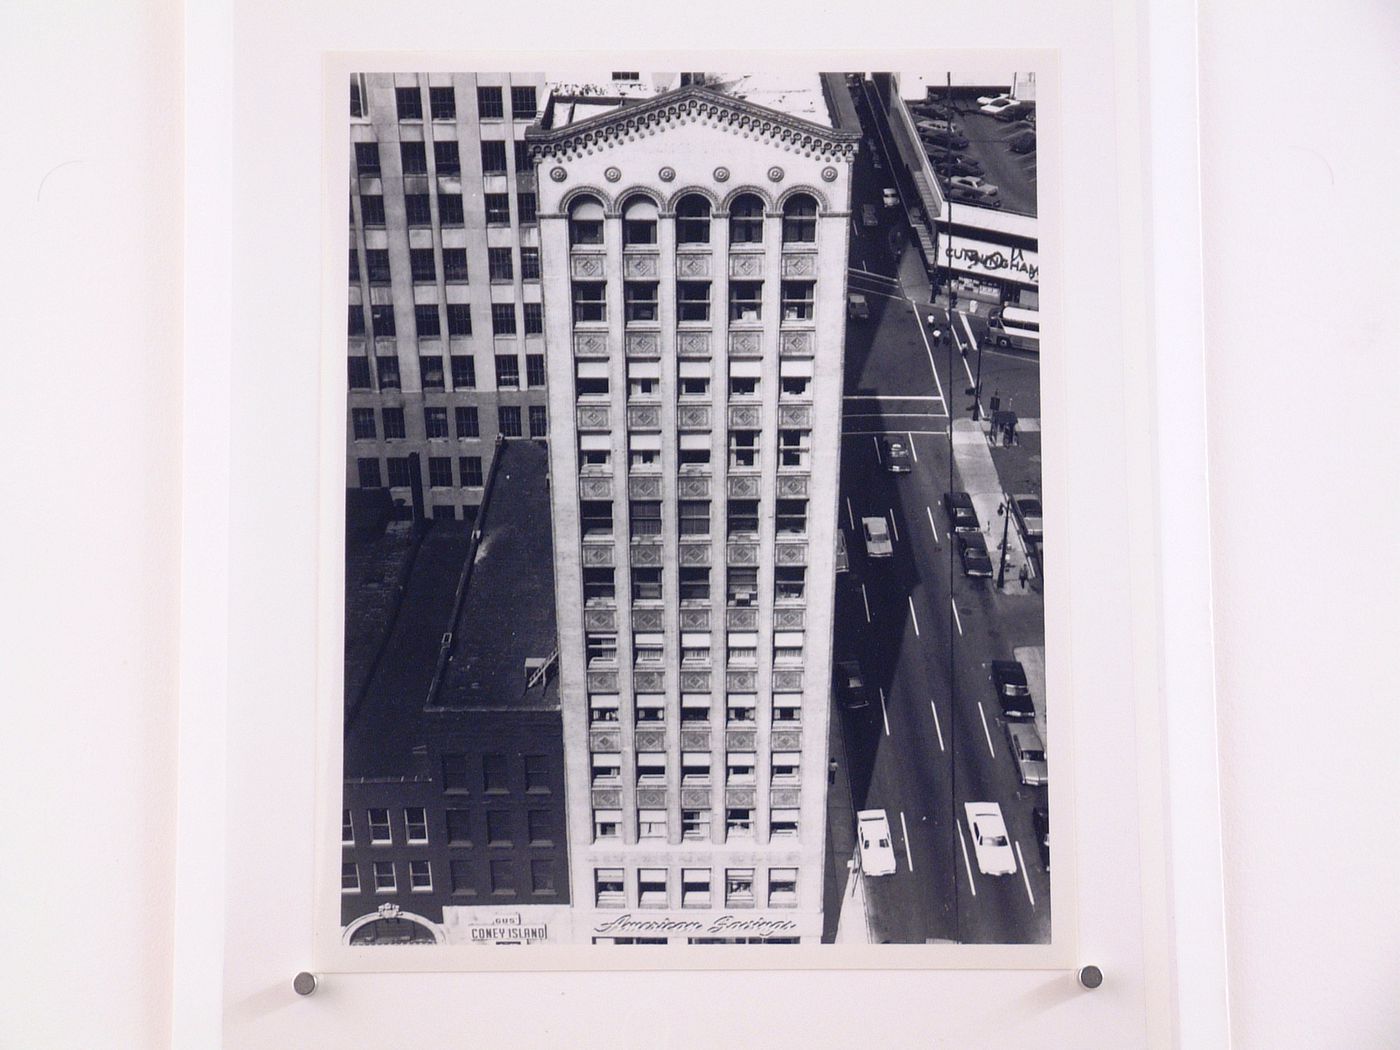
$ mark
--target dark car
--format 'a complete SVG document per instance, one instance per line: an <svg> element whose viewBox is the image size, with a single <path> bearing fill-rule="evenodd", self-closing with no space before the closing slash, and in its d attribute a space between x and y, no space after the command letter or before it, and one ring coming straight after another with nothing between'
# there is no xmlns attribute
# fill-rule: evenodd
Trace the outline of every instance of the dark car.
<svg viewBox="0 0 1400 1050"><path fill-rule="evenodd" d="M1035 712L1024 669L1017 660L996 660L991 663L991 676L1004 717L1012 721L1029 721L1034 718Z"/></svg>
<svg viewBox="0 0 1400 1050"><path fill-rule="evenodd" d="M1023 131L1012 137L1008 141L1009 146L1012 151L1019 154L1026 154L1032 152L1036 149L1036 134L1031 131Z"/></svg>
<svg viewBox="0 0 1400 1050"><path fill-rule="evenodd" d="M910 103L909 109L920 116L928 118L949 120L954 118L956 114L953 108L941 102L929 101Z"/></svg>
<svg viewBox="0 0 1400 1050"><path fill-rule="evenodd" d="M988 578L992 576L992 566L985 539L980 532L958 532L958 546L964 574L970 577Z"/></svg>
<svg viewBox="0 0 1400 1050"><path fill-rule="evenodd" d="M950 527L955 532L980 532L981 526L971 496L965 492L944 492L943 503Z"/></svg>
<svg viewBox="0 0 1400 1050"><path fill-rule="evenodd" d="M1038 845L1043 867L1046 872L1050 872L1050 851L1048 810L1043 807L1035 807L1032 813L1032 820L1035 839Z"/></svg>
<svg viewBox="0 0 1400 1050"><path fill-rule="evenodd" d="M979 176L985 174L985 169L981 162L957 153L942 151L930 151L930 159L937 173L945 178L957 175L966 175Z"/></svg>
<svg viewBox="0 0 1400 1050"><path fill-rule="evenodd" d="M880 443L881 457L887 471L894 473L907 473L912 471L912 459L909 445L899 439L887 438L882 438Z"/></svg>
<svg viewBox="0 0 1400 1050"><path fill-rule="evenodd" d="M960 134L942 131L920 132L923 141L933 146L946 149L959 150L967 148L970 140Z"/></svg>
<svg viewBox="0 0 1400 1050"><path fill-rule="evenodd" d="M848 709L855 710L870 706L873 691L865 682L858 662L854 660L846 660L835 663L835 685L838 698L842 705Z"/></svg>

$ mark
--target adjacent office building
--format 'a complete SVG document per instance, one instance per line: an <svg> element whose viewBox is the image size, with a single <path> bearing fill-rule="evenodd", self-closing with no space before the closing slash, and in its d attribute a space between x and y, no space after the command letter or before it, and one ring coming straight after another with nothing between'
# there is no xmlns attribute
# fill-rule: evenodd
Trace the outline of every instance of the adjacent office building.
<svg viewBox="0 0 1400 1050"><path fill-rule="evenodd" d="M821 931L839 445L851 164L859 138L837 107L836 94L819 78L682 74L674 90L636 94L597 88L555 92L525 140L538 172L538 239L544 313L559 647L574 941L600 943L816 942Z"/></svg>
<svg viewBox="0 0 1400 1050"><path fill-rule="evenodd" d="M350 84L350 220L348 340L347 486L362 489L388 489L401 517L410 517L415 472L424 491L424 510L434 518L472 519L479 504L496 437L544 437L547 431L540 268L534 177L522 143L525 128L537 119L544 92L542 77L528 74L355 74Z"/></svg>

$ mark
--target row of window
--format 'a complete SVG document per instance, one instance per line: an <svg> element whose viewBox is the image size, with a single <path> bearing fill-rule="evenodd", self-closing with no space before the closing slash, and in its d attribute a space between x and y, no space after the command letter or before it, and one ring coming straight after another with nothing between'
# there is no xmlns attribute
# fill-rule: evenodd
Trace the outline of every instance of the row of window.
<svg viewBox="0 0 1400 1050"><path fill-rule="evenodd" d="M711 812L707 809L681 809L682 841L711 842ZM665 840L668 835L669 823L667 812L661 809L637 809L638 840ZM775 808L770 811L770 838L779 840L799 838L800 810L793 808ZM594 809L593 814L593 842L604 842L620 840L622 810ZM753 812L750 808L728 808L725 813L726 839L751 837L753 833Z"/></svg>
<svg viewBox="0 0 1400 1050"><path fill-rule="evenodd" d="M616 570L611 567L588 567L583 570L584 595L585 605L592 607L611 607L616 601ZM635 566L630 569L631 597L633 604L661 603L664 599L662 570L657 567ZM706 604L711 596L711 571L709 567L680 567L678 584L680 600L684 604ZM780 603L800 602L805 596L806 568L801 566L776 566L774 570L774 600ZM727 576L727 604L737 608L753 605L756 591L756 568L730 567ZM688 533L685 538L699 537L699 533ZM683 645L683 655L691 647Z"/></svg>
<svg viewBox="0 0 1400 1050"><path fill-rule="evenodd" d="M658 208L650 197L639 195L624 201L621 207L623 247L654 247L657 243ZM676 241L680 245L709 244L711 237L712 211L710 201L703 195L696 193L683 196L677 201L675 224ZM731 202L728 214L729 244L763 244L766 203L755 194L741 194ZM604 209L601 201L592 196L580 196L571 204L569 214L570 246L581 248L594 248L604 244ZM782 243L787 244L814 244L817 236L817 201L808 194L794 194L784 202L782 216Z"/></svg>
<svg viewBox="0 0 1400 1050"><path fill-rule="evenodd" d="M660 321L659 284L654 281L625 281L623 287L623 317L625 325L653 325ZM764 280L733 280L728 283L728 319L732 322L760 322L763 317ZM575 324L603 323L608 319L606 285L604 281L573 281L572 286L572 316ZM815 282L810 280L783 280L780 284L780 319L786 322L811 321L815 316ZM676 281L676 315L680 322L709 322L711 318L711 281Z"/></svg>
<svg viewBox="0 0 1400 1050"><path fill-rule="evenodd" d="M429 284L437 282L439 272L437 252L434 248L411 248L409 252L411 276L414 283ZM389 251L385 249L366 249L364 274L372 285L388 285L392 283L392 270ZM469 283L467 248L445 248L441 249L443 278L448 283ZM488 248L488 277L493 284L513 281L515 273L512 247ZM541 280L539 248L522 246L520 250L520 271L522 280L530 282ZM350 248L348 260L348 277L352 284L359 283L361 272L358 249Z"/></svg>
<svg viewBox="0 0 1400 1050"><path fill-rule="evenodd" d="M756 727L758 700L757 694L727 694L725 703L726 725ZM801 694L774 694L772 698L772 725L779 728L793 728L801 725ZM692 725L709 724L713 699L708 693L682 693L680 699L680 718L682 723ZM616 694L589 694L590 723L599 726L616 725L620 720L621 697ZM637 723L641 725L655 725L665 722L665 694L636 694L633 704Z"/></svg>
<svg viewBox="0 0 1400 1050"><path fill-rule="evenodd" d="M758 662L758 637L755 631L729 631L725 647L726 664L731 667L748 668L756 667ZM590 632L585 635L587 664L591 668L615 668L618 664L618 635L613 632ZM666 667L665 637L660 633L640 632L633 636L633 659L635 667L652 669ZM776 631L773 638L773 664L788 667L802 667L804 647L802 631ZM681 666L708 667L712 660L709 632L685 632L681 640ZM779 571L791 574L791 568L785 568ZM730 569L731 578L736 570Z"/></svg>
<svg viewBox="0 0 1400 1050"><path fill-rule="evenodd" d="M451 121L457 119L458 107L455 87L448 85L428 87L428 111L433 121ZM421 121L424 116L422 87L417 86L395 87L396 118L400 121ZM478 119L483 120L504 120L506 95L502 86L483 86L476 89ZM538 114L537 89L533 86L512 86L509 95L512 118L516 120L533 120ZM362 119L369 116L367 92L363 74L352 75L350 87L350 109L352 117Z"/></svg>
<svg viewBox="0 0 1400 1050"><path fill-rule="evenodd" d="M711 536L711 500L679 500L676 506L678 535L683 539L702 539ZM726 503L726 533L731 538L757 538L760 527L760 500L731 498ZM662 503L656 500L629 500L629 537L634 540L658 537L664 534ZM614 508L611 500L581 500L581 533L584 539L603 539L614 535ZM776 530L779 535L803 535L807 532L808 500L800 498L778 498L775 504ZM613 599L612 578L585 576L585 598ZM637 597L634 577L634 599Z"/></svg>
<svg viewBox="0 0 1400 1050"><path fill-rule="evenodd" d="M342 819L342 846L354 846L358 843L379 846L429 844L430 836L426 809L422 807L405 807L400 821L395 828L394 812L387 808L371 807L363 811L363 825L356 818L356 811L344 808ZM513 847L518 833L518 814L515 810L493 809L484 811L485 844L492 847ZM530 810L525 812L527 841L530 846L552 846L557 832L555 814L548 810ZM477 839L472 823L474 810L448 809L445 813L448 846L471 847ZM548 784L535 788L536 794L547 794Z"/></svg>
<svg viewBox="0 0 1400 1050"><path fill-rule="evenodd" d="M476 756L459 753L443 753L440 760L442 791L453 794L467 794L479 789L489 795L508 794L522 789L529 794L543 794L552 791L550 784L551 763L546 755L522 755L518 764L512 761L516 756L489 753Z"/></svg>
<svg viewBox="0 0 1400 1050"><path fill-rule="evenodd" d="M369 890L376 894L393 894L401 891L401 886L414 893L431 893L434 889L432 861L425 859L413 859L406 861L381 860L362 865L350 861L342 862L342 893L353 894ZM525 867L510 859L494 859L489 861L485 870L489 877L489 892L498 895L515 895L526 890L533 895L548 896L556 894L555 863L552 859L531 859ZM478 867L472 861L452 860L448 862L449 890L455 895L475 895L478 891ZM522 870L528 877L528 887L520 883ZM368 869L369 880L362 880L361 867ZM400 882L400 873L407 876Z"/></svg>
<svg viewBox="0 0 1400 1050"><path fill-rule="evenodd" d="M471 355L449 355L448 362L454 391L475 389L477 383L475 361ZM446 389L443 359L440 355L420 355L418 359L421 390L429 391ZM495 358L496 383L499 389L518 389L520 385L519 359L515 354L497 354ZM359 355L348 357L348 385L351 390L367 390L372 388L369 358ZM400 389L401 379L398 357L391 355L380 355L376 359L379 389ZM545 385L544 355L526 354L526 381L528 388L537 389ZM390 424L386 418L386 436L403 436L390 433ZM476 436L475 434L458 432L460 437ZM459 431L461 426L461 416L459 411ZM437 436L447 436L445 430Z"/></svg>
<svg viewBox="0 0 1400 1050"><path fill-rule="evenodd" d="M474 439L480 437L479 409L475 406L455 406L454 413L457 439ZM430 406L423 409L425 437L432 439L449 438L447 407ZM378 436L375 424L375 409L355 407L350 410L355 440L376 440ZM385 440L398 440L406 438L404 409L400 407L385 407L381 410L383 419L383 435ZM519 431L520 406L497 406L498 427L505 436L522 436ZM530 406L530 437L547 437L546 407L542 405Z"/></svg>
<svg viewBox="0 0 1400 1050"><path fill-rule="evenodd" d="M602 361L578 361L575 367L575 396L581 400L603 399L611 396L610 364ZM628 401L656 400L661 394L661 366L659 362L629 360L626 364ZM761 361L733 357L729 363L728 394L730 398L750 400L762 397ZM708 361L687 359L678 364L677 399L706 398L710 396L712 364ZM782 400L802 400L808 397L814 364L807 359L783 359L780 364L779 395ZM699 447L694 437L683 440L683 446Z"/></svg>
<svg viewBox="0 0 1400 1050"><path fill-rule="evenodd" d="M426 176L432 173L442 176L456 176L461 174L461 161L459 143L453 139L434 141L432 154L433 162L431 173L428 162L427 142L419 141L400 141L399 156L402 174L406 176ZM487 175L508 175L508 143L502 140L483 140L480 144L481 171ZM362 142L355 145L356 170L358 175L366 177L382 176L382 160L379 142ZM515 170L523 174L532 170L525 141L517 141L512 144Z"/></svg>
<svg viewBox="0 0 1400 1050"><path fill-rule="evenodd" d="M431 195L427 193L405 193L403 198L406 224L410 227L418 228L434 226ZM438 192L438 226L453 227L465 225L463 198L460 193ZM486 193L483 199L485 223L489 226L511 225L510 193ZM367 228L378 228L387 226L383 195L379 194L361 194L361 224ZM537 221L536 194L523 192L516 195L517 220L520 225L534 225Z"/></svg>
<svg viewBox="0 0 1400 1050"><path fill-rule="evenodd" d="M671 907L671 872L664 868L639 868L635 874L635 901L629 906L624 868L599 868L595 870L594 903L599 908L649 907L660 908ZM708 908L720 906L721 902L712 892L712 870L708 868L681 868L676 883L679 889L679 903L682 908ZM755 906L755 868L728 868L723 870L723 906L729 908L750 908ZM769 907L794 907L798 900L798 872L796 868L768 868L766 902Z"/></svg>
<svg viewBox="0 0 1400 1050"><path fill-rule="evenodd" d="M450 336L469 336L473 334L470 304L464 303L439 304L417 304L412 308L416 338L439 338L443 333L443 316L446 320L446 334ZM373 335L380 338L394 337L398 334L395 307L389 304L379 304L368 307ZM491 303L492 321L492 334L496 336L513 336L518 334L516 303ZM521 303L523 315L523 335L543 335L542 303ZM364 306L358 304L350 304L347 317L347 334L352 337L366 335Z"/></svg>
<svg viewBox="0 0 1400 1050"><path fill-rule="evenodd" d="M752 786L756 784L756 755L751 752L729 752L726 756L725 785L730 786ZM662 785L666 783L666 754L662 752L643 752L636 755L636 785ZM591 755L591 781L594 786L618 786L621 782L621 756L616 753L600 753ZM772 752L771 761L771 783L775 785L794 785L800 782L800 752ZM701 785L710 784L710 752L682 752L682 779L684 783Z"/></svg>
<svg viewBox="0 0 1400 1050"><path fill-rule="evenodd" d="M628 435L628 470L640 473L653 473L661 467L661 434L652 432L635 432ZM752 429L733 429L728 432L728 467L734 470L750 470L760 466L761 431ZM579 435L579 473L604 473L611 469L611 434L586 432ZM808 469L811 450L811 431L803 429L784 429L779 431L778 467L789 469ZM708 468L711 458L709 434L701 432L681 435L678 452L678 461L682 471Z"/></svg>

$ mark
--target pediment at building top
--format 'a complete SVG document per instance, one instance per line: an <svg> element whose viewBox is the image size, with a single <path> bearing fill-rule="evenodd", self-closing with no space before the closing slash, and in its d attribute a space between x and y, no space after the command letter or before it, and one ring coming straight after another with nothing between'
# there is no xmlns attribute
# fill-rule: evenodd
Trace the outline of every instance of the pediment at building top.
<svg viewBox="0 0 1400 1050"><path fill-rule="evenodd" d="M860 136L854 132L837 130L693 84L559 129L528 129L526 137L532 159L537 162L548 159L568 160L611 148L643 136L688 124L700 124L826 161L853 161Z"/></svg>

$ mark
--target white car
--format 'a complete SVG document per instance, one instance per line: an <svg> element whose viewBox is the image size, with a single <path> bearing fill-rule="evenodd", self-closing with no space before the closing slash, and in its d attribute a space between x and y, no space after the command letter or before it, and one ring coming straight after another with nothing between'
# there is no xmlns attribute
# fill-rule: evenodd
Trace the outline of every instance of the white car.
<svg viewBox="0 0 1400 1050"><path fill-rule="evenodd" d="M1018 868L999 804L991 802L969 802L964 804L968 830L973 842L978 868L985 875L998 876L1014 874Z"/></svg>
<svg viewBox="0 0 1400 1050"><path fill-rule="evenodd" d="M862 524L867 555L871 557L890 557L893 553L893 547L887 523L884 517L862 517Z"/></svg>
<svg viewBox="0 0 1400 1050"><path fill-rule="evenodd" d="M948 181L951 186L961 187L990 196L995 196L999 194L999 189L996 185L988 183L980 176L966 175L952 176Z"/></svg>
<svg viewBox="0 0 1400 1050"><path fill-rule="evenodd" d="M898 205L899 201L899 197L896 190L891 187L885 187L882 191L882 199L885 207L894 207Z"/></svg>
<svg viewBox="0 0 1400 1050"><path fill-rule="evenodd" d="M1017 101L1008 96L1000 96L994 98L987 102L980 105L980 112L988 115L995 116L1005 110L1017 104Z"/></svg>
<svg viewBox="0 0 1400 1050"><path fill-rule="evenodd" d="M863 810L857 813L859 846L862 870L866 876L876 877L896 873L896 864L889 824L885 810Z"/></svg>
<svg viewBox="0 0 1400 1050"><path fill-rule="evenodd" d="M982 96L977 99L979 106L986 106L1004 102L1009 104L1015 101L1009 93L1003 93L992 96Z"/></svg>

